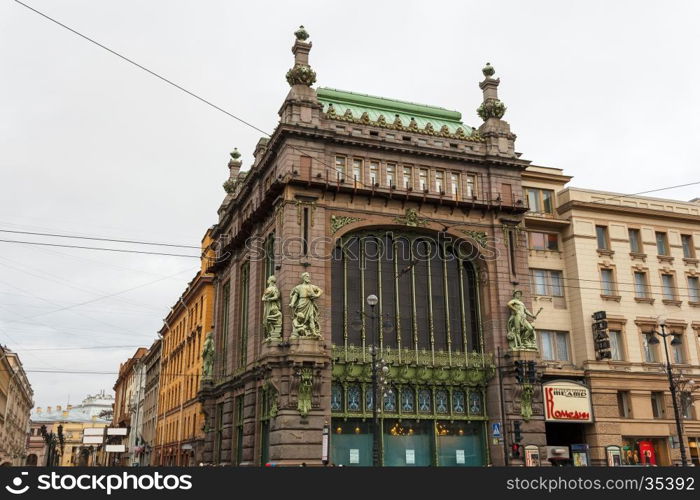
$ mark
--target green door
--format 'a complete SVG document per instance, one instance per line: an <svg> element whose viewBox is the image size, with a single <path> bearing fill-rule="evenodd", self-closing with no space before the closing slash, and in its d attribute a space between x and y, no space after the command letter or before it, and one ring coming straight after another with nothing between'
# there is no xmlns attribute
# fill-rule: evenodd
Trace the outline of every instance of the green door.
<svg viewBox="0 0 700 500"><path fill-rule="evenodd" d="M330 438L330 462L336 465L351 466L372 466L373 438L370 423L355 419L332 419L332 430Z"/></svg>

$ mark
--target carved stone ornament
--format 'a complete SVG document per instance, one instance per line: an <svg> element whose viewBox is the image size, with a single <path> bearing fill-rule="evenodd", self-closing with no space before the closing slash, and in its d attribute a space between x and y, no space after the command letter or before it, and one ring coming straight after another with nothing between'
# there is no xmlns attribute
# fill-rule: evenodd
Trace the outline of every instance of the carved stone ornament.
<svg viewBox="0 0 700 500"><path fill-rule="evenodd" d="M335 233L343 227L349 224L360 221L365 219L356 217L342 216L331 215L331 219L330 224L331 234Z"/></svg>
<svg viewBox="0 0 700 500"><path fill-rule="evenodd" d="M309 65L296 64L293 68L288 71L286 75L286 79L290 86L301 84L301 85L312 86L316 81L316 73Z"/></svg>
<svg viewBox="0 0 700 500"><path fill-rule="evenodd" d="M303 418L307 417L312 405L312 396L313 374L311 367L303 367L299 374L299 381L297 401L297 408L300 414Z"/></svg>
<svg viewBox="0 0 700 500"><path fill-rule="evenodd" d="M308 39L310 35L309 34L306 30L303 25L301 25L298 30L294 32L294 34L297 40L304 41Z"/></svg>
<svg viewBox="0 0 700 500"><path fill-rule="evenodd" d="M487 234L481 231L469 230L464 229L459 231L468 236L475 241L482 247L487 247Z"/></svg>
<svg viewBox="0 0 700 500"><path fill-rule="evenodd" d="M228 178L222 185L227 194L231 194L234 192L238 184L238 179Z"/></svg>
<svg viewBox="0 0 700 500"><path fill-rule="evenodd" d="M423 226L427 225L428 221L427 219L419 217L417 209L410 208L405 211L405 216L398 216L394 218L395 223L404 224L407 226L416 227Z"/></svg>
<svg viewBox="0 0 700 500"><path fill-rule="evenodd" d="M309 273L304 272L301 276L301 283L294 287L290 294L290 300L289 307L291 308L293 317L292 324L293 328L291 338L296 339L300 337L315 339L321 339L319 319L319 311L317 300L322 294L323 290L319 287L312 284Z"/></svg>
<svg viewBox="0 0 700 500"><path fill-rule="evenodd" d="M203 345L202 356L203 362L202 375L204 380L211 380L213 375L215 351L213 336L213 332L211 331L207 333L205 341Z"/></svg>
<svg viewBox="0 0 700 500"><path fill-rule="evenodd" d="M265 290L261 300L264 304L263 319L263 325L265 333L265 341L280 341L282 338L282 328L281 295L276 283L276 277L272 274L267 281L268 286Z"/></svg>
<svg viewBox="0 0 700 500"><path fill-rule="evenodd" d="M530 384L523 384L522 389L520 407L520 413L524 420L528 422L532 416L533 412L532 406L532 402L534 390L533 386Z"/></svg>
<svg viewBox="0 0 700 500"><path fill-rule="evenodd" d="M507 108L503 102L497 99L489 99L481 104L477 110L478 115L485 121L490 118L494 118L501 119L504 115Z"/></svg>

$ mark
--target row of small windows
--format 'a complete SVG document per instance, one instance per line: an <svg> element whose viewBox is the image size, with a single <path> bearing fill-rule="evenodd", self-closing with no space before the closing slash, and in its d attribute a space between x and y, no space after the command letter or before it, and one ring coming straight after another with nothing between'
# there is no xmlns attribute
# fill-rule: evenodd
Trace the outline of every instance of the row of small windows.
<svg viewBox="0 0 700 500"><path fill-rule="evenodd" d="M666 257L671 256L667 232L655 231L655 237L656 249L659 256ZM642 254L644 253L640 230L635 228L629 228L628 235L630 246L630 252L634 254ZM596 234L597 246L599 250L610 251L611 247L607 226L601 225L596 225ZM683 252L683 257L687 259L696 259L696 254L692 235L686 234L681 234L681 244Z"/></svg>
<svg viewBox="0 0 700 500"><path fill-rule="evenodd" d="M483 397L480 391L467 391L460 389L437 388L433 389L425 387L403 386L399 388L393 386L383 394L382 410L388 413L413 414L418 413L432 414L441 414L470 415L479 416L483 415ZM331 394L331 411L336 412L359 413L374 411L374 399L371 384L349 384L345 387L338 383L333 383Z"/></svg>
<svg viewBox="0 0 700 500"><path fill-rule="evenodd" d="M448 192L457 199L469 199L476 197L476 175L457 172L447 172L443 170L433 170L426 168L416 168L391 162L383 163L373 159L366 163L364 159L350 158L343 156L336 156L335 161L336 175L339 181L347 179L351 179L359 183L369 183L373 186L381 186L405 189L417 189L428 192L432 191L444 194Z"/></svg>
<svg viewBox="0 0 700 500"><path fill-rule="evenodd" d="M635 299L652 300L652 294L648 281L648 276L646 271L633 271ZM674 274L663 272L661 275L661 295L663 300L670 301L678 301L681 296L678 291ZM615 273L613 268L601 268L601 290L603 295L608 296L618 296L617 284L615 278ZM700 302L700 279L696 276L687 276L687 295L683 295L689 302L694 303Z"/></svg>

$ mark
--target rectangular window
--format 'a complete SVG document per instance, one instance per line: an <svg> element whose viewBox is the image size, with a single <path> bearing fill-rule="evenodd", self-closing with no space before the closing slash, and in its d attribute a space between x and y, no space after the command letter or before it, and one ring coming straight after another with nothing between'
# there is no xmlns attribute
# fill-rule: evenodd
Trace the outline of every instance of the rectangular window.
<svg viewBox="0 0 700 500"><path fill-rule="evenodd" d="M700 279L697 277L693 277L691 276L687 278L688 282L688 295L689 301L694 302L700 302Z"/></svg>
<svg viewBox="0 0 700 500"><path fill-rule="evenodd" d="M667 236L667 234L663 232L656 232L655 235L656 239L657 251L658 255L665 256L669 255Z"/></svg>
<svg viewBox="0 0 700 500"><path fill-rule="evenodd" d="M466 192L465 194L467 198L476 198L476 176L471 174L466 176Z"/></svg>
<svg viewBox="0 0 700 500"><path fill-rule="evenodd" d="M244 405L243 394L235 397L234 407L235 429L234 427L235 437L235 464L240 465L243 460L243 436Z"/></svg>
<svg viewBox="0 0 700 500"><path fill-rule="evenodd" d="M345 178L346 158L342 156L336 156L335 160L335 164L337 180L342 180Z"/></svg>
<svg viewBox="0 0 700 500"><path fill-rule="evenodd" d="M386 182L389 187L392 187L396 185L396 165L392 163L388 163L386 169Z"/></svg>
<svg viewBox="0 0 700 500"><path fill-rule="evenodd" d="M642 344L644 361L652 363L657 361L656 345L648 343L653 335L650 333L642 333Z"/></svg>
<svg viewBox="0 0 700 500"><path fill-rule="evenodd" d="M419 181L420 189L424 191L428 190L429 189L428 178L428 170L426 169L420 169L419 172Z"/></svg>
<svg viewBox="0 0 700 500"><path fill-rule="evenodd" d="M455 200L460 199L460 175L457 173L451 173L450 177L451 185L451 192Z"/></svg>
<svg viewBox="0 0 700 500"><path fill-rule="evenodd" d="M539 332L542 359L546 360L565 361L570 361L568 334L567 332L541 330Z"/></svg>
<svg viewBox="0 0 700 500"><path fill-rule="evenodd" d="M373 186L379 183L379 163L375 161L371 162L370 163L370 181Z"/></svg>
<svg viewBox="0 0 700 500"><path fill-rule="evenodd" d="M671 274L662 274L662 288L663 298L666 300L675 300L676 294L675 295L674 276Z"/></svg>
<svg viewBox="0 0 700 500"><path fill-rule="evenodd" d="M630 246L630 252L640 254L638 253L643 253L642 248L640 235L640 231L637 229L629 229L628 231Z"/></svg>
<svg viewBox="0 0 700 500"><path fill-rule="evenodd" d="M659 419L661 418L665 418L665 397L664 392L651 392L651 401L653 418Z"/></svg>
<svg viewBox="0 0 700 500"><path fill-rule="evenodd" d="M552 214L554 210L554 192L551 190L535 188L527 188L526 193L530 212L548 214Z"/></svg>
<svg viewBox="0 0 700 500"><path fill-rule="evenodd" d="M679 333L674 333L675 339L679 341L679 343L672 343L672 341L669 341L670 345L671 355L673 363L680 364L685 363L685 358L683 350L683 335Z"/></svg>
<svg viewBox="0 0 700 500"><path fill-rule="evenodd" d="M404 188L408 190L408 189L413 187L412 174L412 168L410 167L404 167L403 172L403 182Z"/></svg>
<svg viewBox="0 0 700 500"><path fill-rule="evenodd" d="M601 287L604 295L613 296L616 294L615 284L614 279L614 274L612 269L601 269Z"/></svg>
<svg viewBox="0 0 700 500"><path fill-rule="evenodd" d="M442 171L436 171L435 174L435 188L438 193L444 193L444 172Z"/></svg>
<svg viewBox="0 0 700 500"><path fill-rule="evenodd" d="M692 236L683 234L682 233L681 238L684 258L690 259L695 258L695 252L693 240Z"/></svg>
<svg viewBox="0 0 700 500"><path fill-rule="evenodd" d="M646 274L645 272L634 272L635 290L635 296L638 298L648 298L648 290Z"/></svg>
<svg viewBox="0 0 700 500"><path fill-rule="evenodd" d="M229 333L230 299L230 281L227 281L222 288L222 315L221 319L222 331L220 350L221 354L221 359L219 367L223 375L227 375L227 354Z"/></svg>
<svg viewBox="0 0 700 500"><path fill-rule="evenodd" d="M618 330L609 330L608 335L610 343L610 351L611 355L610 359L613 360L619 361L624 359L623 345L622 336L622 332Z"/></svg>
<svg viewBox="0 0 700 500"><path fill-rule="evenodd" d="M619 416L623 418L631 418L631 411L630 398L629 391L618 391L617 395Z"/></svg>
<svg viewBox="0 0 700 500"><path fill-rule="evenodd" d="M353 159L353 179L358 183L364 183L363 174L363 161L360 159Z"/></svg>
<svg viewBox="0 0 700 500"><path fill-rule="evenodd" d="M609 246L608 235L606 226L596 226L596 232L597 246L599 250L609 250Z"/></svg>
<svg viewBox="0 0 700 500"><path fill-rule="evenodd" d="M547 233L531 231L529 234L529 241L530 249L539 250L543 250L558 251L558 238L556 233Z"/></svg>
<svg viewBox="0 0 700 500"><path fill-rule="evenodd" d="M241 273L239 297L240 297L240 329L239 342L238 365L240 367L244 367L247 361L248 333L248 308L249 303L248 299L249 295L249 272L250 268L249 261L246 261L241 267Z"/></svg>
<svg viewBox="0 0 700 500"><path fill-rule="evenodd" d="M215 432L214 449L214 463L217 464L221 462L221 454L223 438L223 403L218 403L215 410L214 427Z"/></svg>
<svg viewBox="0 0 700 500"><path fill-rule="evenodd" d="M563 290L563 279L561 271L551 270L532 269L531 272L533 287L536 295L561 297L564 295Z"/></svg>

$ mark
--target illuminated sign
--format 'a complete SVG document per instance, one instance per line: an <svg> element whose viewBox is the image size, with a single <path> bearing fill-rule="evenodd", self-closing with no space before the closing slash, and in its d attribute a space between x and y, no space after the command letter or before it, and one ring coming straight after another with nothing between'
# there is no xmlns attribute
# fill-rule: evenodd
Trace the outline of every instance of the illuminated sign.
<svg viewBox="0 0 700 500"><path fill-rule="evenodd" d="M550 422L587 423L593 422L592 409L590 395L590 391L587 386L576 382L565 380L557 380L549 382L543 383L543 390L545 413L545 420Z"/></svg>

